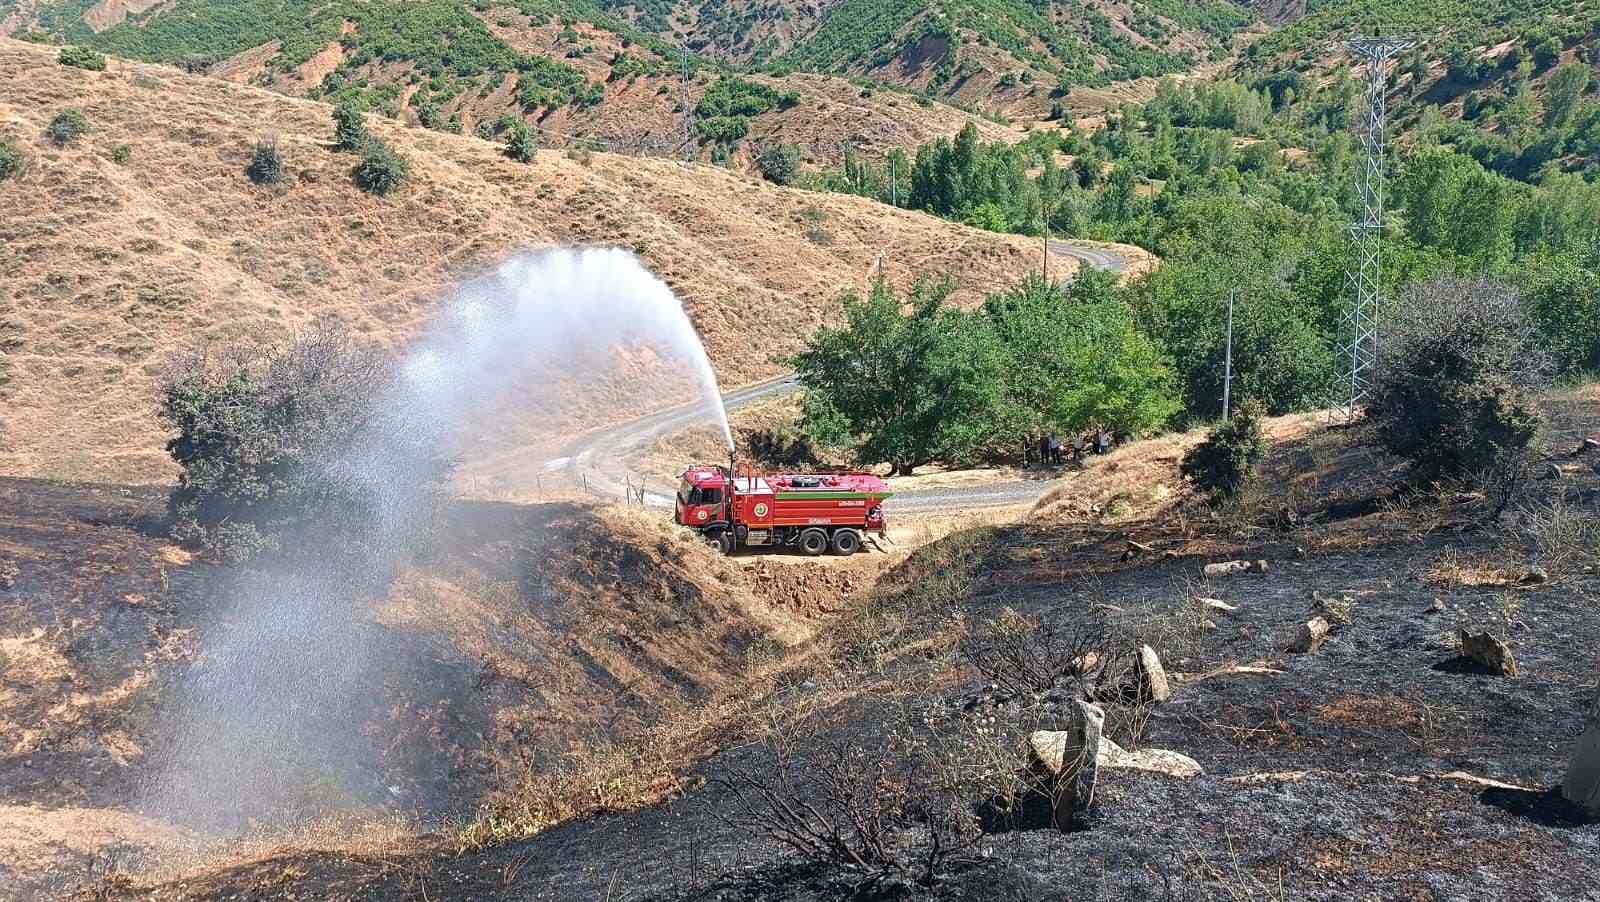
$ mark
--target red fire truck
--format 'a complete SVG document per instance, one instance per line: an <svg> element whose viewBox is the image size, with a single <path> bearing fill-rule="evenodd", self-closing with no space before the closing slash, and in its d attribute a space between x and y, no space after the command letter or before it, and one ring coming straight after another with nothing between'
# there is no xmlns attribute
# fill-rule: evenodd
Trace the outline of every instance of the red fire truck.
<svg viewBox="0 0 1600 902"><path fill-rule="evenodd" d="M865 532L887 533L881 503L891 495L885 482L874 475L859 473L822 474L738 475L729 467L707 465L691 467L683 476L676 498L674 522L697 530L727 554L740 547L794 547L813 557L830 550L838 555L851 555L860 549Z"/></svg>

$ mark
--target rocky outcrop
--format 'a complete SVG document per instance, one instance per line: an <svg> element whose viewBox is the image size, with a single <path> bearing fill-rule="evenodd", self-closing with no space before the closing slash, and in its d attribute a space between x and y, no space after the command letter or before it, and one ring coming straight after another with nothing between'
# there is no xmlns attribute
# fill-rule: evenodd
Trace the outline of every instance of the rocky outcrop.
<svg viewBox="0 0 1600 902"><path fill-rule="evenodd" d="M1479 664L1491 673L1514 678L1518 672L1514 656L1506 642L1488 633L1473 634L1463 628L1459 633L1461 656Z"/></svg>

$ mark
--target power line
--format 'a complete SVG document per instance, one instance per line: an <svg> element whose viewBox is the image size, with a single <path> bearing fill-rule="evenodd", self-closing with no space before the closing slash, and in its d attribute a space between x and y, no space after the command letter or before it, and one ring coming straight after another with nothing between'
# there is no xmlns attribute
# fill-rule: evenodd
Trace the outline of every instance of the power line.
<svg viewBox="0 0 1600 902"><path fill-rule="evenodd" d="M1400 36L1354 38L1345 43L1351 55L1366 68L1365 106L1354 128L1363 150L1363 159L1357 174L1357 185L1362 201L1362 212L1350 226L1357 253L1356 269L1350 274L1354 299L1345 317L1345 328L1349 341L1342 351L1348 363L1348 415L1353 418L1367 396L1372 371L1378 360L1383 313L1381 234L1384 226L1385 146L1387 71L1392 60L1415 45L1415 39Z"/></svg>

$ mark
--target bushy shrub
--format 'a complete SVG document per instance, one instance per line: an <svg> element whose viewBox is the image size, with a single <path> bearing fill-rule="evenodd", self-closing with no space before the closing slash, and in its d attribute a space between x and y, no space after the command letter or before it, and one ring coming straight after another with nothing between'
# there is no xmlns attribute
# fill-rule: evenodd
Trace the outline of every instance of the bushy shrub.
<svg viewBox="0 0 1600 902"><path fill-rule="evenodd" d="M757 165L763 177L778 185L791 185L799 174L801 157L799 149L793 145L779 144L766 147L757 159Z"/></svg>
<svg viewBox="0 0 1600 902"><path fill-rule="evenodd" d="M1411 288L1386 332L1368 406L1368 416L1384 449L1412 462L1412 479L1421 485L1470 482L1496 494L1502 508L1511 498L1534 453L1542 421L1533 393L1548 384L1553 364L1519 294L1513 288L1491 281L1445 277Z"/></svg>
<svg viewBox="0 0 1600 902"><path fill-rule="evenodd" d="M356 152L362 151L370 137L365 123L363 105L355 98L347 98L339 103L335 108L332 115L335 126L335 142L338 149L343 151Z"/></svg>
<svg viewBox="0 0 1600 902"><path fill-rule="evenodd" d="M126 165L132 160L132 146L126 143L122 143L115 146L111 152L110 157L113 162L119 165Z"/></svg>
<svg viewBox="0 0 1600 902"><path fill-rule="evenodd" d="M96 71L104 71L106 67L106 59L104 55L88 47L76 46L70 46L62 49L57 59L61 65Z"/></svg>
<svg viewBox="0 0 1600 902"><path fill-rule="evenodd" d="M0 182L20 174L26 166L26 158L20 148L9 141L0 140Z"/></svg>
<svg viewBox="0 0 1600 902"><path fill-rule="evenodd" d="M372 137L364 147L362 160L356 170L355 177L358 185L364 190L380 196L387 195L401 186L410 174L410 165L408 160L396 152L384 141Z"/></svg>
<svg viewBox="0 0 1600 902"><path fill-rule="evenodd" d="M531 127L526 123L519 120L509 126L506 148L507 155L512 159L524 163L535 163L538 146L537 136Z"/></svg>
<svg viewBox="0 0 1600 902"><path fill-rule="evenodd" d="M59 146L67 146L73 143L80 137L91 130L87 119L82 112L74 108L63 110L52 119L47 128L47 134L53 142Z"/></svg>
<svg viewBox="0 0 1600 902"><path fill-rule="evenodd" d="M257 141L246 171L252 182L261 185L270 185L279 183L283 177L283 162L276 136L266 136Z"/></svg>
<svg viewBox="0 0 1600 902"><path fill-rule="evenodd" d="M364 449L382 392L391 384L390 364L377 349L358 343L339 326L320 323L281 345L253 339L225 347L203 346L178 357L162 380L160 418L174 433L166 448L182 472L169 500L174 536L236 561L277 549L325 554L332 540L361 534L375 521L370 503L346 472L350 459ZM382 451L385 461L408 460L417 464L416 477L427 485L442 477L447 467L425 448L408 446L405 438L377 428L381 440L401 442Z"/></svg>
<svg viewBox="0 0 1600 902"><path fill-rule="evenodd" d="M1262 427L1265 410L1259 402L1252 400L1244 403L1231 418L1212 429L1205 440L1188 451L1181 462L1181 472L1197 486L1219 498L1231 496L1252 476L1267 447Z"/></svg>

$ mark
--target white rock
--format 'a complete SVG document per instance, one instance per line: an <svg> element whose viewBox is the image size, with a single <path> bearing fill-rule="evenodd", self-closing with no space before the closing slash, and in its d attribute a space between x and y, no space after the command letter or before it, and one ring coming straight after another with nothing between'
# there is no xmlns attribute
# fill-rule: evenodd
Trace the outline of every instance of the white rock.
<svg viewBox="0 0 1600 902"><path fill-rule="evenodd" d="M1103 738L1101 742L1098 763L1101 767L1144 771L1165 774L1182 779L1188 779L1205 773L1200 764L1190 757L1174 751L1151 749L1125 750L1109 739Z"/></svg>
<svg viewBox="0 0 1600 902"><path fill-rule="evenodd" d="M1600 693L1598 693L1590 710L1585 731L1574 748L1567 777L1563 785L1563 794L1569 801L1584 807L1591 816L1600 818Z"/></svg>
<svg viewBox="0 0 1600 902"><path fill-rule="evenodd" d="M1325 643L1331 629L1330 623L1324 617L1315 617L1300 626L1297 635L1290 645L1288 651L1295 653L1314 653Z"/></svg>
<svg viewBox="0 0 1600 902"><path fill-rule="evenodd" d="M1165 670L1156 651L1150 645L1141 645L1138 651L1136 670L1139 688L1139 697L1142 702L1164 703L1171 698L1170 684Z"/></svg>

